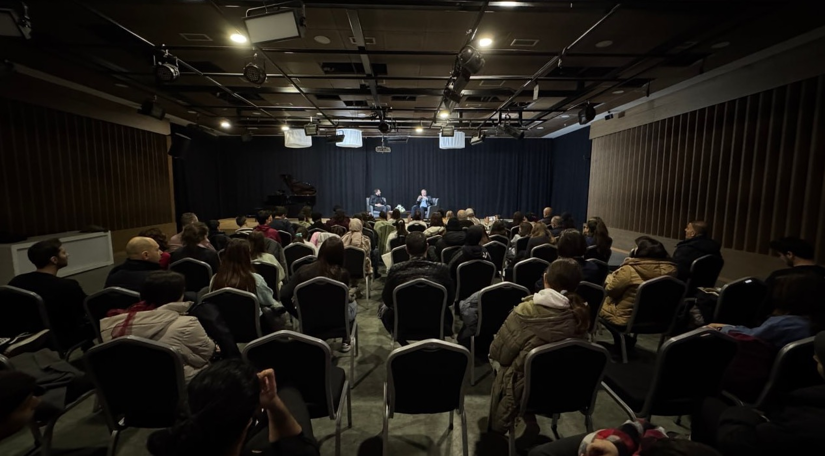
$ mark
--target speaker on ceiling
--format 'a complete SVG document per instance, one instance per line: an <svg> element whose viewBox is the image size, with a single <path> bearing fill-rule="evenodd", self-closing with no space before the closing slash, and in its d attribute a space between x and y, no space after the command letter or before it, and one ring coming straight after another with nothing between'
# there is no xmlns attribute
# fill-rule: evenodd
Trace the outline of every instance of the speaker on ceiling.
<svg viewBox="0 0 825 456"><path fill-rule="evenodd" d="M191 140L191 138L186 136L179 133L175 133L171 135L171 146L168 152L168 154L174 158L184 159L187 150L188 150Z"/></svg>

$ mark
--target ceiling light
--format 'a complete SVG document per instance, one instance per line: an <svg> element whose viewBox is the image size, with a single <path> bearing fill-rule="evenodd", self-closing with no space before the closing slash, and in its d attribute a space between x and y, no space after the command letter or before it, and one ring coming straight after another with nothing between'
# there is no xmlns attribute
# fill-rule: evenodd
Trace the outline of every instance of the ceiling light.
<svg viewBox="0 0 825 456"><path fill-rule="evenodd" d="M227 129L231 127L231 123L227 120L226 121L225 119L220 122L220 126L223 128Z"/></svg>
<svg viewBox="0 0 825 456"><path fill-rule="evenodd" d="M289 131L290 129L291 128L287 125L283 125L281 128L282 131Z"/></svg>
<svg viewBox="0 0 825 456"><path fill-rule="evenodd" d="M259 86L265 83L267 79L266 71L253 62L249 62L244 68L243 73L245 79L251 83Z"/></svg>
<svg viewBox="0 0 825 456"><path fill-rule="evenodd" d="M449 111L443 110L439 112L439 117L443 119L445 119L450 117L450 115Z"/></svg>
<svg viewBox="0 0 825 456"><path fill-rule="evenodd" d="M317 35L319 36L315 36L314 39L315 41L321 44L330 44L331 42L330 38L327 37L322 35Z"/></svg>
<svg viewBox="0 0 825 456"><path fill-rule="evenodd" d="M236 8L240 7L240 5L225 5L226 8Z"/></svg>
<svg viewBox="0 0 825 456"><path fill-rule="evenodd" d="M444 137L454 137L455 135L455 127L453 126L443 126L441 130L441 136Z"/></svg>
<svg viewBox="0 0 825 456"><path fill-rule="evenodd" d="M421 126L419 126L415 128L415 132L418 133L422 133L424 130L425 129Z"/></svg>
<svg viewBox="0 0 825 456"><path fill-rule="evenodd" d="M560 117L565 119L570 117L571 116L567 114L563 114L561 115L560 116Z"/></svg>
<svg viewBox="0 0 825 456"><path fill-rule="evenodd" d="M383 134L389 133L391 129L390 125L386 122L385 121L381 121L378 127L379 131Z"/></svg>
<svg viewBox="0 0 825 456"><path fill-rule="evenodd" d="M612 92L615 95L619 95L624 93L624 90L617 90Z"/></svg>
<svg viewBox="0 0 825 456"><path fill-rule="evenodd" d="M236 43L241 44L242 44L247 42L247 38L243 35L238 33L234 33L230 35L231 42L232 41Z"/></svg>
<svg viewBox="0 0 825 456"><path fill-rule="evenodd" d="M485 64L485 60L481 54L481 53L471 46L465 46L459 53L457 59L461 68L467 71L472 75L481 71Z"/></svg>
<svg viewBox="0 0 825 456"><path fill-rule="evenodd" d="M158 81L162 83L170 83L175 81L180 77L180 72L177 66L171 63L166 62L162 63L156 63L154 70L155 76Z"/></svg>
<svg viewBox="0 0 825 456"><path fill-rule="evenodd" d="M535 128L537 128L537 130L542 130L546 127L540 126Z"/></svg>
<svg viewBox="0 0 825 456"><path fill-rule="evenodd" d="M481 38L478 43L479 46L482 47L489 47L491 44L492 46L493 40L490 38L488 38L484 37L486 38Z"/></svg>
<svg viewBox="0 0 825 456"><path fill-rule="evenodd" d="M303 127L305 135L308 136L313 136L318 134L318 125L314 123L310 123L308 124L307 124Z"/></svg>
<svg viewBox="0 0 825 456"><path fill-rule="evenodd" d="M261 115L261 112L257 111L253 111L252 114L253 115Z"/></svg>
<svg viewBox="0 0 825 456"><path fill-rule="evenodd" d="M515 7L520 5L520 2L514 1L499 1L495 2L491 2L490 6L507 7Z"/></svg>
<svg viewBox="0 0 825 456"><path fill-rule="evenodd" d="M505 133L518 140L524 139L525 132L519 128L514 126L510 124L499 124L498 129Z"/></svg>
<svg viewBox="0 0 825 456"><path fill-rule="evenodd" d="M730 42L724 41L723 42L719 42L712 45L711 48L712 49L721 49L726 47L730 45Z"/></svg>
<svg viewBox="0 0 825 456"><path fill-rule="evenodd" d="M321 112L319 112L315 114L317 115L315 116L319 116L319 117L323 115Z"/></svg>
<svg viewBox="0 0 825 456"><path fill-rule="evenodd" d="M605 41L601 41L595 44L595 47L600 48L606 48L612 45L614 41L610 40L603 40Z"/></svg>
<svg viewBox="0 0 825 456"><path fill-rule="evenodd" d="M304 37L305 27L305 17L300 9L284 8L271 13L249 16L244 19L250 41L253 43L258 43L279 41L300 38Z"/></svg>
<svg viewBox="0 0 825 456"><path fill-rule="evenodd" d="M471 147L482 143L486 138L486 133L482 131L479 131L478 135L471 138L470 143Z"/></svg>
<svg viewBox="0 0 825 456"><path fill-rule="evenodd" d="M193 110L188 110L187 112L191 114L196 114L197 112Z"/></svg>

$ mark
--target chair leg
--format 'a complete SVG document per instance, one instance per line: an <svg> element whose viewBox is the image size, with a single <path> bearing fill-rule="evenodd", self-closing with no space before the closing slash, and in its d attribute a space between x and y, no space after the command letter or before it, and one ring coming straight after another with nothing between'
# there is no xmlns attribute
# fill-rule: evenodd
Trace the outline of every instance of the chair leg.
<svg viewBox="0 0 825 456"><path fill-rule="evenodd" d="M57 422L57 418L50 420L45 429L42 442L41 452L41 456L50 456L53 438L54 428Z"/></svg>
<svg viewBox="0 0 825 456"><path fill-rule="evenodd" d="M113 430L110 437L110 441L107 453L107 456L115 456L116 452L117 443L119 438L120 430Z"/></svg>
<svg viewBox="0 0 825 456"><path fill-rule="evenodd" d="M474 336L471 336L470 341L470 362L471 382L472 387L476 384L475 373L475 351Z"/></svg>
<svg viewBox="0 0 825 456"><path fill-rule="evenodd" d="M623 365L628 363L627 347L625 336L624 334L620 334L619 336L621 348L622 361Z"/></svg>
<svg viewBox="0 0 825 456"><path fill-rule="evenodd" d="M551 428L556 439L560 439L558 432L558 423L560 416L559 414L553 414L552 417L552 421Z"/></svg>
<svg viewBox="0 0 825 456"><path fill-rule="evenodd" d="M385 383L384 392L384 406L383 429L383 439L382 437L383 456L389 456L388 449L388 439L389 413L389 409L387 401L387 396L386 385Z"/></svg>
<svg viewBox="0 0 825 456"><path fill-rule="evenodd" d="M366 274L365 279L365 285L367 290L367 296L368 300L371 299L371 294L370 279L369 274Z"/></svg>
<svg viewBox="0 0 825 456"><path fill-rule="evenodd" d="M449 425L448 429L451 430L453 430L454 426L454 411L451 410L449 416Z"/></svg>
<svg viewBox="0 0 825 456"><path fill-rule="evenodd" d="M585 423L586 429L588 433L593 432L593 427L592 414L585 414Z"/></svg>
<svg viewBox="0 0 825 456"><path fill-rule="evenodd" d="M347 388L347 409L348 417L347 415L348 421L348 429L352 429L352 419L351 398L351 388Z"/></svg>
<svg viewBox="0 0 825 456"><path fill-rule="evenodd" d="M511 425L508 431L508 452L509 456L516 456L515 431L514 425Z"/></svg>
<svg viewBox="0 0 825 456"><path fill-rule="evenodd" d="M32 421L29 426L32 435L35 443L35 448L41 447L43 444L43 436L38 425Z"/></svg>
<svg viewBox="0 0 825 456"><path fill-rule="evenodd" d="M467 424L466 411L461 409L460 413L462 432L462 436L463 456L468 456L468 433Z"/></svg>
<svg viewBox="0 0 825 456"><path fill-rule="evenodd" d="M335 434L335 456L340 456L341 440L341 421L343 413L340 409L337 411L335 420L336 422L335 427L336 425Z"/></svg>

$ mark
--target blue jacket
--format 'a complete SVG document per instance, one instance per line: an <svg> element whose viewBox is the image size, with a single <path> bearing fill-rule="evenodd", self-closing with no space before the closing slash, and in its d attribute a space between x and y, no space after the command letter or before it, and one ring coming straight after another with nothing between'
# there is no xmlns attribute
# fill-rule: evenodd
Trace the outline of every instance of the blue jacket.
<svg viewBox="0 0 825 456"><path fill-rule="evenodd" d="M806 317L794 315L783 315L779 316L772 316L765 321L762 325L755 328L750 328L743 326L726 326L721 328L721 332L726 333L731 331L752 336L771 344L778 349L780 349L789 343L797 341L812 336L810 320Z"/></svg>

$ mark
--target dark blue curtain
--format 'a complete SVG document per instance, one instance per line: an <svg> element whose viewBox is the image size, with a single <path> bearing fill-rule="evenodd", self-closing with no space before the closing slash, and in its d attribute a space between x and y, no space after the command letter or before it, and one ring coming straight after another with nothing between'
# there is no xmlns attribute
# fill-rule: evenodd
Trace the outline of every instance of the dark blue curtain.
<svg viewBox="0 0 825 456"><path fill-rule="evenodd" d="M586 221L590 175L591 140L589 138L589 127L564 135L553 140L553 159L552 192L551 205L554 209L554 214L559 215L563 212L570 212L578 226Z"/></svg>

